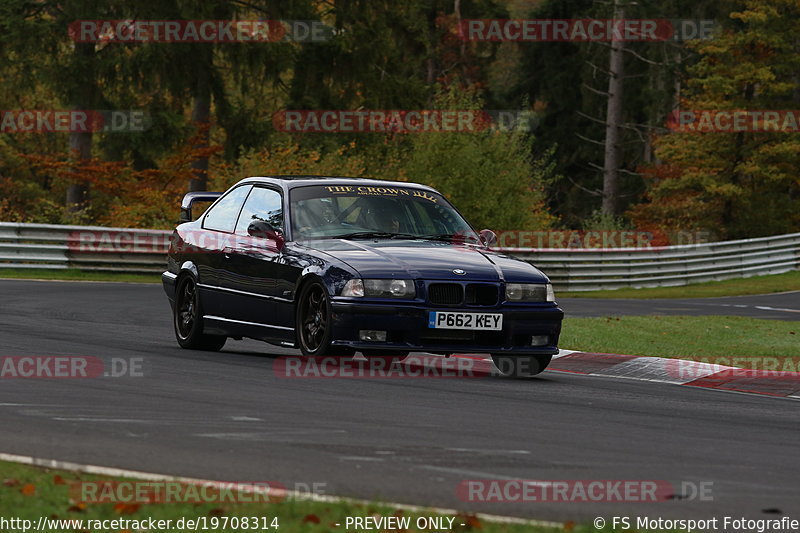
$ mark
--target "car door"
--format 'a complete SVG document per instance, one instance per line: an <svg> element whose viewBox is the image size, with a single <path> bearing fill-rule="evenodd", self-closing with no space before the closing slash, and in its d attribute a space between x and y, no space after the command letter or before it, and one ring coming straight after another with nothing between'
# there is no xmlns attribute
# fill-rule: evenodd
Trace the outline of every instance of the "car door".
<svg viewBox="0 0 800 533"><path fill-rule="evenodd" d="M268 222L274 229L283 234L283 207L282 194L278 189L255 185L244 203L234 232L236 246L226 251L225 272L226 287L234 292L237 304L232 311L235 319L247 323L252 327L259 328L259 338L283 338L287 329L275 325L276 301L284 298L281 291L281 284L279 280L279 266L282 256L278 242L272 239L248 235L248 226L255 221Z"/></svg>
<svg viewBox="0 0 800 533"><path fill-rule="evenodd" d="M196 253L193 258L199 273L198 288L200 292L204 315L231 319L232 310L236 304L234 294L224 289L229 283L226 278L228 269L226 265L228 252L235 237L234 232L239 214L252 186L248 184L233 188L211 206L201 220L202 230L194 237Z"/></svg>

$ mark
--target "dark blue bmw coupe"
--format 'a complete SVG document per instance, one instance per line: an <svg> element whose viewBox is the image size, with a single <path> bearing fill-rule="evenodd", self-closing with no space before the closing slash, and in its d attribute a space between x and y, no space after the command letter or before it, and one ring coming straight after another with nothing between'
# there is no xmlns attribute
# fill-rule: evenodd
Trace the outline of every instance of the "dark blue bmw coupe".
<svg viewBox="0 0 800 533"><path fill-rule="evenodd" d="M163 284L173 310L176 338L184 349L220 350L229 338L252 338L283 346L299 348L304 355L352 355L357 351L368 357L405 357L411 350L448 355L455 353L488 353L504 374L523 376L537 374L546 368L557 349L563 313L556 303L548 277L529 263L488 249L497 238L489 229L476 233L453 206L433 188L413 183L334 177L282 176L245 178L224 193L190 193L183 199L181 223L173 233ZM199 200L215 202L196 220L192 221L192 204Z"/></svg>

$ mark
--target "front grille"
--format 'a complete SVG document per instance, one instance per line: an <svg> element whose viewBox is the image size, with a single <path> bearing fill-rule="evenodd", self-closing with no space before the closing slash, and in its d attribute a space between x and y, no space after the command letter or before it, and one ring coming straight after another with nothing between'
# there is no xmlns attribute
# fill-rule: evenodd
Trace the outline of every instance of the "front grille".
<svg viewBox="0 0 800 533"><path fill-rule="evenodd" d="M441 305L456 305L461 304L464 298L464 292L463 288L460 284L448 283L436 283L428 286L428 299L430 303Z"/></svg>
<svg viewBox="0 0 800 533"><path fill-rule="evenodd" d="M498 286L490 284L469 284L466 286L465 297L465 303L469 305L473 305L492 306L497 304L498 300Z"/></svg>

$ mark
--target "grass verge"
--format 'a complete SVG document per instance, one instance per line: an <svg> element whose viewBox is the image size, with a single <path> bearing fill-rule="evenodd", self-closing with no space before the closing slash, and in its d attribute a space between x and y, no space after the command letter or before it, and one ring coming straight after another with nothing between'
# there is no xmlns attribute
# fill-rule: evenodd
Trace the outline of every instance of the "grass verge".
<svg viewBox="0 0 800 533"><path fill-rule="evenodd" d="M236 522L231 518L257 517L259 526L264 525L261 517L265 517L267 528L257 527L261 531L274 530L273 524L278 524L280 533L309 532L318 533L347 531L345 524L346 517L410 517L411 527L402 531L433 531L414 527L417 518L449 516L433 512L403 510L377 503L364 504L349 502L322 502L288 499L275 503L167 503L139 504L127 502L107 503L83 503L71 497L82 493L74 484L89 481L127 481L122 479L42 468L0 461L0 517L31 520L35 528L40 517L58 520L84 520L81 524L73 523L67 526L44 528L53 531L101 531L88 520L172 520L171 526L164 530L188 530L176 527L179 519L204 519L210 530L221 532L229 531L239 533L246 529L241 521L238 528L229 527ZM452 532L477 531L484 533L506 532L551 533L560 532L565 530L532 525L490 522L468 514L454 515ZM567 525L574 533L597 532L591 525ZM103 531L134 531L132 522L117 524L130 527L102 528ZM131 494L115 488L119 495ZM211 528L215 519L219 527ZM399 531L383 528L382 531ZM14 527L8 531L21 530Z"/></svg>
<svg viewBox="0 0 800 533"><path fill-rule="evenodd" d="M161 273L147 274L119 273L107 272L84 271L77 269L26 269L0 268L0 279L25 279L48 280L83 281L133 282L150 283L161 283Z"/></svg>
<svg viewBox="0 0 800 533"><path fill-rule="evenodd" d="M565 318L559 345L579 351L676 358L709 362L722 365L763 370L782 370L800 372L800 323L774 320L759 320L746 317L720 316L695 317L691 316L624 316L620 317L585 318Z"/></svg>
<svg viewBox="0 0 800 533"><path fill-rule="evenodd" d="M718 297L763 294L800 290L800 271L792 271L788 273L722 281L717 281L674 287L643 288L637 289L630 288L602 291L570 292L559 292L558 295L567 298L615 298L638 299L677 298L695 298Z"/></svg>

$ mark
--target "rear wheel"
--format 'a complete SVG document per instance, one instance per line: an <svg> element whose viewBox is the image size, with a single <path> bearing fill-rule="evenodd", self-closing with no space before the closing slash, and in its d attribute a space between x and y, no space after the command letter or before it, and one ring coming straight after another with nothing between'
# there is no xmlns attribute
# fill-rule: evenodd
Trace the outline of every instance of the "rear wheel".
<svg viewBox="0 0 800 533"><path fill-rule="evenodd" d="M545 370L552 360L552 355L506 355L492 354L492 360L497 368L504 376L521 378L530 377L538 374Z"/></svg>
<svg viewBox="0 0 800 533"><path fill-rule="evenodd" d="M332 356L351 357L356 352L348 348L331 346L331 309L330 298L324 285L318 281L311 281L302 287L298 300L296 320L296 328L299 346L304 356L321 356L325 355Z"/></svg>
<svg viewBox="0 0 800 533"><path fill-rule="evenodd" d="M202 311L197 285L191 276L187 275L180 279L176 287L176 298L174 312L174 326L176 338L180 346L187 349L214 351L219 351L225 344L227 337L218 335L203 334Z"/></svg>

